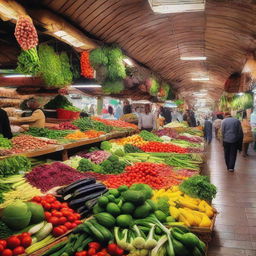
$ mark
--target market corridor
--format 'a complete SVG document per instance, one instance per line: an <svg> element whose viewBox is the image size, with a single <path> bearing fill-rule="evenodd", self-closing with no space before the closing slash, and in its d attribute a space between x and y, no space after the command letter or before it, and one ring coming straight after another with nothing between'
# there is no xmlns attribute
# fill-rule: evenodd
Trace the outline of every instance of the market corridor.
<svg viewBox="0 0 256 256"><path fill-rule="evenodd" d="M218 190L217 196L213 202L219 213L216 222L213 240L210 244L209 252L208 256L256 256L256 160L255 153L250 150L250 156L246 159L239 155L237 161L235 173L231 173L226 170L223 155L223 149L220 143L214 139L211 145L208 149L208 153L206 169L207 174L211 177L211 182L217 186Z"/></svg>

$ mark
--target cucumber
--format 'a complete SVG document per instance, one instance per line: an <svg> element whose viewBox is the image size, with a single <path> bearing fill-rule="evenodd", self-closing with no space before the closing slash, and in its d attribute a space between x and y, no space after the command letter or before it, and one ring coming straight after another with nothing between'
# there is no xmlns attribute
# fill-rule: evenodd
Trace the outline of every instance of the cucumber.
<svg viewBox="0 0 256 256"><path fill-rule="evenodd" d="M104 212L96 214L95 213L94 217L97 221L97 222L105 227L110 228L114 227L115 225L115 221L116 221L114 217L111 214Z"/></svg>
<svg viewBox="0 0 256 256"><path fill-rule="evenodd" d="M42 255L45 256L50 256L54 253L58 251L68 243L68 240L64 240L66 241L63 241L57 244L52 247L44 254Z"/></svg>

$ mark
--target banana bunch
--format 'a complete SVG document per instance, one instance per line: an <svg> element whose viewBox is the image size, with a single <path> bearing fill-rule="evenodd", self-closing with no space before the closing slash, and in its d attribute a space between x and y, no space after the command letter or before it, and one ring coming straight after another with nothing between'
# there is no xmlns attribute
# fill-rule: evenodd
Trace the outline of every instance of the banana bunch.
<svg viewBox="0 0 256 256"><path fill-rule="evenodd" d="M189 227L203 227L208 228L211 226L212 222L211 218L214 217L215 209L205 201L197 198L193 198L185 194L180 191L178 186L173 186L172 188L165 190L166 189L155 190L153 195L152 200L156 201L162 197L169 197L169 205L170 215L178 221Z"/></svg>

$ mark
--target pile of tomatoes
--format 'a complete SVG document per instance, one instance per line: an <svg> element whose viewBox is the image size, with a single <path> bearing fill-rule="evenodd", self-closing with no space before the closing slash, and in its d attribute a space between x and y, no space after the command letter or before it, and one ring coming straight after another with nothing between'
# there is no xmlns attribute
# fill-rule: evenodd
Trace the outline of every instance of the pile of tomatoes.
<svg viewBox="0 0 256 256"><path fill-rule="evenodd" d="M20 255L25 253L25 248L29 247L32 243L32 239L30 234L25 232L23 234L17 235L12 236L5 240L0 240L0 255L3 256L13 256Z"/></svg>
<svg viewBox="0 0 256 256"><path fill-rule="evenodd" d="M180 180L176 179L177 178L177 174L173 172L173 171L168 165L162 164L143 162L138 162L131 166L127 166L124 173L117 175L108 175L104 183L111 188L117 188L122 185L130 186L135 183L142 183L147 184L153 188L158 189L170 187L172 185L176 185L180 183Z"/></svg>
<svg viewBox="0 0 256 256"><path fill-rule="evenodd" d="M53 227L53 235L56 236L60 236L64 234L69 230L73 229L78 225L82 223L80 220L81 218L80 214L76 213L73 209L69 208L68 204L64 202L64 203L59 202L53 195L47 194L49 195L41 196L36 196L31 200L42 205L45 211L45 217L47 221L47 222L52 223Z"/></svg>
<svg viewBox="0 0 256 256"><path fill-rule="evenodd" d="M156 142L150 141L152 142L147 142L147 143L141 146L140 145L140 149L144 151L145 152L166 152L183 153L187 153L187 149L181 147L173 144L168 143Z"/></svg>
<svg viewBox="0 0 256 256"><path fill-rule="evenodd" d="M124 250L117 246L119 245L112 243L113 244L108 244L107 248L102 248L101 244L96 242L92 242L88 244L88 250L86 251L81 251L76 253L75 256L123 256L124 254Z"/></svg>

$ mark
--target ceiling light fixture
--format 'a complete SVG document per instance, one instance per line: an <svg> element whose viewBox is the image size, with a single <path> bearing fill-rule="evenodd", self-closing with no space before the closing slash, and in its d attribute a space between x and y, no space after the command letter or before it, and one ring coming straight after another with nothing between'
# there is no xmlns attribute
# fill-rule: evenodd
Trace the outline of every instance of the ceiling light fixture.
<svg viewBox="0 0 256 256"><path fill-rule="evenodd" d="M196 78L192 78L192 81L209 81L210 80L209 77L200 77Z"/></svg>
<svg viewBox="0 0 256 256"><path fill-rule="evenodd" d="M70 35L65 31L64 30L60 30L55 32L52 34L57 35L55 36L59 38L64 41L65 41L69 44L75 47L80 47L85 45L85 44L76 38Z"/></svg>
<svg viewBox="0 0 256 256"><path fill-rule="evenodd" d="M124 58L123 60L126 64L130 66L134 66L133 62L128 58Z"/></svg>
<svg viewBox="0 0 256 256"><path fill-rule="evenodd" d="M197 57L180 57L180 60L189 61L205 60L208 58L203 56L199 56Z"/></svg>
<svg viewBox="0 0 256 256"><path fill-rule="evenodd" d="M32 77L32 75L18 74L8 74L10 75L5 75L1 77L10 78L21 78L28 77Z"/></svg>
<svg viewBox="0 0 256 256"><path fill-rule="evenodd" d="M102 86L101 85L93 84L91 85L71 85L72 88L101 88Z"/></svg>
<svg viewBox="0 0 256 256"><path fill-rule="evenodd" d="M189 12L204 11L205 7L205 0L148 0L152 10L155 12L160 13L170 13Z"/></svg>

